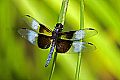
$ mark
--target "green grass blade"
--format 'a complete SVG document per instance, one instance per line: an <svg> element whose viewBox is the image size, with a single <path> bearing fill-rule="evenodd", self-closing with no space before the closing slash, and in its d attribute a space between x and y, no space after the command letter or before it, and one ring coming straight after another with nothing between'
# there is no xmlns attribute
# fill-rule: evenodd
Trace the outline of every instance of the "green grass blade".
<svg viewBox="0 0 120 80"><path fill-rule="evenodd" d="M80 3L80 29L83 29L84 27L84 0L81 0Z"/></svg>
<svg viewBox="0 0 120 80"><path fill-rule="evenodd" d="M65 18L67 10L69 0L63 0L60 12L58 19L58 23L62 23L64 25Z"/></svg>
<svg viewBox="0 0 120 80"><path fill-rule="evenodd" d="M58 19L58 23L62 23L64 25L65 18L67 10L69 0L63 0L62 3L61 9L60 12ZM55 68L55 64L57 57L57 52L55 52L54 55L54 59L53 60L51 72L49 78L49 80L53 79L52 78L53 73Z"/></svg>
<svg viewBox="0 0 120 80"><path fill-rule="evenodd" d="M82 54L83 53L78 53L77 65L76 69L75 80L79 80L81 67ZM80 0L80 29L83 29L84 27L84 0Z"/></svg>
<svg viewBox="0 0 120 80"><path fill-rule="evenodd" d="M49 80L53 79L52 78L53 73L55 68L55 64L57 57L57 52L54 53L54 58L52 64L52 68L50 73Z"/></svg>

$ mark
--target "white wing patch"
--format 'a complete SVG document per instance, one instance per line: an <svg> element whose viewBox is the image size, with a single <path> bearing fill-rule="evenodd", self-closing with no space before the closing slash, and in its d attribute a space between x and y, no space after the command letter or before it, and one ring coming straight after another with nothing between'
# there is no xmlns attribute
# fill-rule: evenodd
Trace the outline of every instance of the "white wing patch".
<svg viewBox="0 0 120 80"><path fill-rule="evenodd" d="M83 42L75 41L73 42L74 52L81 52L82 50L85 46L83 45L86 43Z"/></svg>
<svg viewBox="0 0 120 80"><path fill-rule="evenodd" d="M75 34L74 37L75 40L79 40L84 38L85 36L85 32L82 30L78 30L80 31L77 31L73 34Z"/></svg>
<svg viewBox="0 0 120 80"><path fill-rule="evenodd" d="M23 28L25 29L19 29L18 32L21 36L28 40L30 43L35 44L36 44L37 38L38 38L38 34L35 32L31 30L27 29Z"/></svg>
<svg viewBox="0 0 120 80"><path fill-rule="evenodd" d="M39 26L38 28L39 24L36 20L33 19L32 22L32 28L36 30L38 30Z"/></svg>
<svg viewBox="0 0 120 80"><path fill-rule="evenodd" d="M38 34L36 32L29 30L28 33L28 39L32 44L36 44L36 37L38 37Z"/></svg>

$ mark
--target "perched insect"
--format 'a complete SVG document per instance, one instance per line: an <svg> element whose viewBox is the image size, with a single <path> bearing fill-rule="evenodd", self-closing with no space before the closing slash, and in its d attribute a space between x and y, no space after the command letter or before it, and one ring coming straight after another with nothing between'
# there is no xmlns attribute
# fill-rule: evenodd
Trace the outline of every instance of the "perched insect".
<svg viewBox="0 0 120 80"><path fill-rule="evenodd" d="M61 53L66 53L71 47L71 46L73 47L73 51L76 52L86 52L93 49L94 51L95 47L92 43L84 42L83 38L84 39L90 37L98 33L97 32L95 29L89 28L78 30L74 31L62 32L63 28L63 25L61 23L57 23L54 30L53 31L47 28L47 27L40 23L32 17L28 15L26 15L25 18L26 23L27 23L30 28L29 29L27 28L22 28L18 30L18 33L23 37L26 39L31 43L38 46L38 47L42 49L46 49L50 47L51 44L51 48L49 53L48 56L45 66L46 67L47 67L52 57L52 55L54 51L55 48L56 50L56 52Z"/></svg>

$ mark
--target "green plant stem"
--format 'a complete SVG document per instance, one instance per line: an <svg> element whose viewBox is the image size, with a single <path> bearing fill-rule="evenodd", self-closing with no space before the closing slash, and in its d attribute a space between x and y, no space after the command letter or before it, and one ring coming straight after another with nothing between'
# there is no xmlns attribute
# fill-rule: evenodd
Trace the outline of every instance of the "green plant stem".
<svg viewBox="0 0 120 80"><path fill-rule="evenodd" d="M63 0L62 3L61 9L60 12L58 19L58 23L62 23L64 25L65 18L67 10L69 0Z"/></svg>
<svg viewBox="0 0 120 80"><path fill-rule="evenodd" d="M58 23L62 23L60 24L64 25L65 18L67 10L69 0L63 0L62 3L62 4L60 12L58 19ZM57 57L57 52L55 52L54 55L54 59L53 60L51 72L49 78L49 80L53 79L52 78L53 73L55 68L55 65Z"/></svg>
<svg viewBox="0 0 120 80"><path fill-rule="evenodd" d="M54 53L54 58L52 64L52 68L50 73L49 80L51 80L55 67L55 63L57 58L57 52Z"/></svg>
<svg viewBox="0 0 120 80"><path fill-rule="evenodd" d="M75 80L81 80L79 79L80 77L81 65L82 57L82 53L80 53L82 52L78 53L77 65L76 69ZM80 0L80 29L83 29L84 27L84 0Z"/></svg>
<svg viewBox="0 0 120 80"><path fill-rule="evenodd" d="M80 29L83 29L84 27L84 0L80 0Z"/></svg>

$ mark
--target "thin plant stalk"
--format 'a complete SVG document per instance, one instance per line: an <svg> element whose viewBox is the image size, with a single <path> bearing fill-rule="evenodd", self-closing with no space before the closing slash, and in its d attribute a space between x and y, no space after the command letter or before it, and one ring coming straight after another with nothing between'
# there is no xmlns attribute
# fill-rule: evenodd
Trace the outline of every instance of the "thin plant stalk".
<svg viewBox="0 0 120 80"><path fill-rule="evenodd" d="M82 52L78 53L77 65L76 69L75 80L80 80L80 76L81 68L82 57L82 53L80 53ZM84 27L84 0L80 0L80 29L83 29Z"/></svg>
<svg viewBox="0 0 120 80"><path fill-rule="evenodd" d="M66 14L69 0L63 0L62 3L61 9L60 12L58 19L58 23L62 23L60 24L64 25L65 19ZM57 52L54 53L54 58L52 64L52 68L50 73L49 80L51 80L54 72L56 60L57 58Z"/></svg>
<svg viewBox="0 0 120 80"><path fill-rule="evenodd" d="M64 25L66 13L67 12L68 4L69 0L63 0L62 3L61 9L60 12L58 19L58 23L62 23L62 25Z"/></svg>
<svg viewBox="0 0 120 80"><path fill-rule="evenodd" d="M49 80L53 79L52 78L53 73L55 68L55 64L57 57L57 52L54 53L54 58L52 64L52 68L50 73Z"/></svg>

